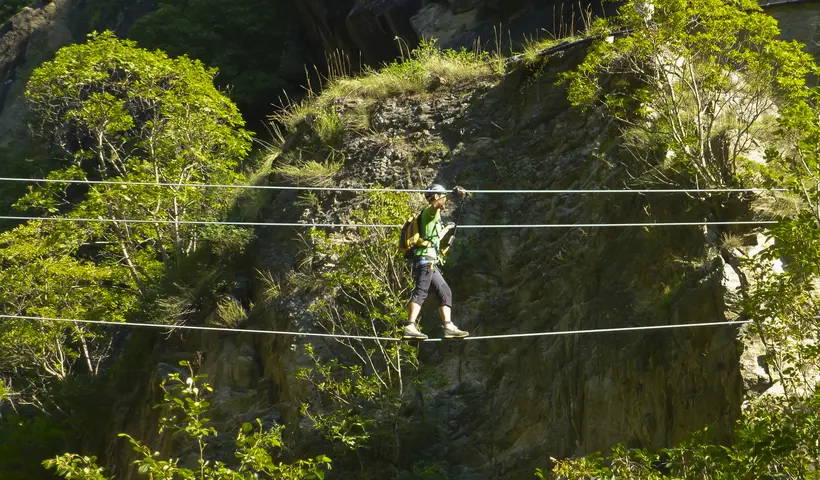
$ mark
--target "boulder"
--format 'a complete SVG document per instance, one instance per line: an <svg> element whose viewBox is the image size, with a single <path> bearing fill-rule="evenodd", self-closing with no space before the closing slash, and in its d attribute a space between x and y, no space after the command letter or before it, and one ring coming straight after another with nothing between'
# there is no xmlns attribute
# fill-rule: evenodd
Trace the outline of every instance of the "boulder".
<svg viewBox="0 0 820 480"><path fill-rule="evenodd" d="M382 63L391 61L405 51L415 48L418 43L418 36L409 19L422 7L422 0L294 0L294 4L305 33L311 54L315 63L324 64L326 54L339 52L347 56L359 68L359 62L365 65L376 66ZM403 40L405 44L400 47L397 38Z"/></svg>
<svg viewBox="0 0 820 480"><path fill-rule="evenodd" d="M351 58L358 58L354 43L347 31L345 20L354 4L354 0L293 0L292 2L304 32L313 63L323 65L326 54L333 52L340 52Z"/></svg>
<svg viewBox="0 0 820 480"><path fill-rule="evenodd" d="M479 6L485 1L483 0L447 0L450 6L451 11L456 14L461 13L476 9Z"/></svg>
<svg viewBox="0 0 820 480"><path fill-rule="evenodd" d="M479 21L476 10L472 10L456 13L445 5L438 3L431 3L422 8L412 17L410 21L420 37L438 39L439 43L446 46L452 44L454 40L469 33L477 27Z"/></svg>

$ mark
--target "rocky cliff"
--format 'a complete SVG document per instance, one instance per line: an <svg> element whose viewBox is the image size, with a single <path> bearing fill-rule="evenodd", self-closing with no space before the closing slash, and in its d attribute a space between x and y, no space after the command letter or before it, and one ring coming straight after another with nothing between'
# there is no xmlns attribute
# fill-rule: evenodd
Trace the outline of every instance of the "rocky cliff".
<svg viewBox="0 0 820 480"><path fill-rule="evenodd" d="M421 38L435 38L445 47L457 49L462 47L507 50L511 45L520 46L527 39L536 39L552 35L569 34L584 28L584 22L604 13L603 3L585 1L573 5L556 2L468 0L294 0L316 64L320 63L328 52L342 51L354 61L373 66L392 61L416 47ZM607 13L615 10L611 5L606 8Z"/></svg>
<svg viewBox="0 0 820 480"><path fill-rule="evenodd" d="M587 453L620 441L633 446L668 446L707 424L719 439L727 439L739 411L744 387L757 381L753 373L742 375L740 333L731 327L493 340L421 345L419 355L429 374L444 379L436 389L415 396L406 412L418 425L418 433L403 446L402 469L421 461L439 464L445 478L526 478L549 457ZM475 335L720 321L732 317L730 292L726 287L733 275L716 240L720 233L691 227L601 228L463 230L445 273L455 290L455 318ZM576 64L583 52L577 49L550 60L538 73L521 68L500 79L441 86L432 92L388 99L366 107L370 131L346 133L341 150L346 161L335 181L347 185L419 186L434 180L471 189L584 188L621 188L629 180L617 152L620 140L613 124L599 113L581 114L566 105L565 92L554 84L558 73ZM217 390L212 416L227 433L241 421L257 416L299 426L298 389L293 369L306 361L299 347L306 339L245 334L172 337L133 334L131 340L143 377L133 379L128 393L111 404L109 434L126 431L150 442L155 436L157 380L181 358L201 358L202 369ZM709 220L743 213L743 202L730 203L730 212L688 197L558 195L477 195L465 203L461 221L466 224L530 223L535 224ZM456 15L480 15L460 3L306 1L299 7L317 49L373 47L361 55L371 62L397 55L388 39L400 32L420 36L419 15L441 7ZM0 144L23 134L19 79L62 44L76 40L71 21L72 2L56 0L16 16L0 40L0 64L6 101L0 115ZM283 308L269 309L258 301L257 268L285 276L300 265L296 232L259 228L255 245L244 263L235 266L240 280L232 294L261 306L251 312L250 328L312 329L304 309L310 290L290 291ZM261 220L284 221L320 216L337 220L355 200L345 196L324 196L311 208L297 206L293 194L268 197ZM130 478L126 444L98 439L92 443L122 478ZM359 108L354 100L339 100L340 113ZM425 311L422 326L435 332L433 312ZM749 245L758 241L752 231L735 230ZM351 470L334 469L334 478L350 478ZM311 138L293 138L295 148Z"/></svg>
<svg viewBox="0 0 820 480"><path fill-rule="evenodd" d="M740 359L743 348L736 327L722 327L421 344L419 353L426 375L441 379L435 389L408 394L405 414L418 430L403 440L394 467L410 471L421 462L436 465L444 479L527 478L549 458L602 450L617 442L650 447L669 445L708 425L718 440L727 440L739 412L744 388ZM694 227L597 228L464 230L444 271L455 293L454 315L459 325L479 335L723 321L733 317L727 281L733 274L715 240L719 233ZM619 136L611 121L599 113L581 114L568 106L563 89L555 86L558 73L571 67L584 52L577 50L550 59L547 68L537 73L521 68L499 80L440 86L434 93L391 98L369 108L370 131L346 133L343 142L344 166L334 179L342 185L418 186L433 181L475 189L620 189L629 181L618 154ZM294 369L307 363L300 347L307 339L250 335L189 336L185 342L156 347L145 365L153 380L180 356L202 355L202 368L218 392L213 403L220 428L256 416L305 427L298 414L299 388ZM745 204L731 201L718 210L713 202L678 196L541 195L477 195L464 204L461 220L464 224L552 224L714 220L743 214ZM253 271L268 270L281 279L300 268L297 233L261 228L242 277L251 285L234 294L261 306L250 312L250 328L316 330L306 307L311 295L310 287L292 290L279 308L264 307ZM265 221L283 221L309 218L339 220L360 200L342 194L320 197L312 207L297 207L291 194L270 197ZM151 437L150 396L141 386L117 408L110 429ZM332 472L334 479L368 474L368 468L356 470L342 458ZM423 313L422 326L437 336L437 321L432 309ZM120 465L120 478L127 478L119 442L108 449ZM339 103L341 116L357 108L356 100ZM757 236L735 229L734 233L754 244ZM310 136L295 140L294 148L312 143Z"/></svg>

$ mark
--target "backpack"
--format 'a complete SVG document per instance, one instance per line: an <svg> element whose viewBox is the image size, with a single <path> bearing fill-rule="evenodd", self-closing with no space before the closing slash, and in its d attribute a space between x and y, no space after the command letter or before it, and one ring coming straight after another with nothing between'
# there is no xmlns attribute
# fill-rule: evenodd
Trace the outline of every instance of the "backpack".
<svg viewBox="0 0 820 480"><path fill-rule="evenodd" d="M409 217L402 228L398 245L400 252L408 259L412 258L417 248L430 246L430 241L422 236L422 211L419 214Z"/></svg>

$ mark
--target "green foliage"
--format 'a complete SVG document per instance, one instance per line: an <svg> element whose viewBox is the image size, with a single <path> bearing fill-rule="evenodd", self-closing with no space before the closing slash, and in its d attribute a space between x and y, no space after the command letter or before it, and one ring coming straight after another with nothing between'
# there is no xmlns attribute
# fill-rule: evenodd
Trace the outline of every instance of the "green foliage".
<svg viewBox="0 0 820 480"><path fill-rule="evenodd" d="M34 131L68 153L70 166L48 176L57 179L85 179L89 177L139 182L188 183L235 183L242 179L235 169L250 149L250 137L235 106L212 86L215 72L186 57L170 59L162 53L140 50L131 42L119 40L109 33L91 35L87 44L62 48L53 61L45 63L33 72L25 94L35 118ZM85 197L77 197L66 185L51 184L35 188L18 203L20 207L55 212L71 205L74 216L115 218L155 218L174 221L190 219L204 220L217 219L231 204L233 197L220 190L189 187L114 186L105 185L90 187ZM136 279L146 280L144 272L155 270L151 266L137 265L135 256L145 253L143 261L159 257L166 263L177 261L195 249L201 231L194 225L158 224L125 225L115 222L107 225L101 233L114 244Z"/></svg>
<svg viewBox="0 0 820 480"><path fill-rule="evenodd" d="M320 109L316 114L313 126L314 129L324 144L330 146L336 145L341 141L344 130L341 118L337 112L335 107L331 107Z"/></svg>
<svg viewBox="0 0 820 480"><path fill-rule="evenodd" d="M232 98L249 119L262 119L271 104L278 105L283 91L298 94L304 78L304 55L300 47L298 22L291 2L283 0L161 0L157 9L140 18L128 33L129 37L145 48L161 49L173 57L187 55L219 69L217 84L229 90Z"/></svg>
<svg viewBox="0 0 820 480"><path fill-rule="evenodd" d="M58 168L59 164L54 158L53 152L49 153L48 149L39 140L30 139L26 141L14 142L13 146L0 147L0 175L5 177L26 178L40 178L53 168ZM0 215L14 216L19 212L13 206L19 198L27 192L28 185L22 182L4 182L0 187ZM21 222L3 219L0 223L0 229L7 230L12 228Z"/></svg>
<svg viewBox="0 0 820 480"><path fill-rule="evenodd" d="M245 480L264 478L283 480L323 480L331 462L325 455L288 464L275 461L270 452L283 447L281 434L282 428L278 426L265 430L260 420L256 420L256 429L249 423L243 424L235 439L235 456L237 464L233 469L223 462L210 460L207 455L208 445L207 440L217 435L216 430L208 425L210 421L206 416L210 405L205 396L214 390L203 381L204 375L195 375L188 362L179 362L189 368L189 374L183 378L179 373L172 373L160 384L164 394L163 403L156 406L166 413L160 419L159 433L166 431L196 445L198 453L196 470L179 466L180 460L175 458L164 460L160 458L159 452L153 451L143 443L126 434L119 435L127 438L140 458L133 463L139 473L156 479ZM67 453L42 462L47 468L56 470L59 475L69 479L92 480L107 480L103 469L96 465L96 457L87 457Z"/></svg>
<svg viewBox="0 0 820 480"><path fill-rule="evenodd" d="M257 278L260 280L262 287L261 297L263 302L268 303L272 302L278 298L281 295L282 291L281 283L277 277L268 270L264 271L257 270Z"/></svg>
<svg viewBox="0 0 820 480"><path fill-rule="evenodd" d="M31 0L4 0L0 6L0 25L4 24L5 22L9 20L27 6L32 3Z"/></svg>
<svg viewBox="0 0 820 480"><path fill-rule="evenodd" d="M534 68L539 66L547 61L547 57L541 55L544 51L561 44L574 42L584 38L585 35L574 36L570 36L557 38L547 38L539 40L526 40L524 44L523 50L520 55L522 63L529 68Z"/></svg>
<svg viewBox="0 0 820 480"><path fill-rule="evenodd" d="M172 60L162 53L142 50L110 33L92 34L87 44L67 46L33 72L25 91L36 135L65 152L64 167L48 174L49 178L63 180L86 179L172 183L232 183L244 180L237 168L250 149L250 137L235 106L212 86L215 72L185 57ZM0 235L0 310L3 314L113 321L124 321L160 288L162 276L179 269L205 243L220 254L244 248L250 238L247 230L231 228L204 229L184 224L128 224L116 221L109 223L32 222ZM14 320L0 324L0 374L11 377L17 400L47 409L50 388L79 370L96 375L111 352L111 334L100 327L69 323ZM69 184L51 183L32 187L16 206L69 217L120 219L215 220L225 215L237 195L218 190L179 186L164 187L113 185L78 186Z"/></svg>
<svg viewBox="0 0 820 480"><path fill-rule="evenodd" d="M430 83L436 79L445 85L457 85L481 79L498 79L503 72L502 61L486 52L442 50L437 47L434 41L422 41L419 47L411 53L409 57L394 61L379 70L368 69L360 76L347 76L340 72L330 78L321 93L317 95L311 94L307 99L289 106L273 117L292 130L309 115L316 115L330 107L336 99L364 99L377 100L395 96L415 94L424 92Z"/></svg>
<svg viewBox="0 0 820 480"><path fill-rule="evenodd" d="M104 319L112 322L123 321L135 309L139 296L139 291L127 271L119 267L116 261L104 258L94 261L87 259L87 251L98 248L90 237L94 227L79 230L68 224L31 222L0 235L0 302L3 314L39 316L50 318ZM99 326L58 322L37 322L29 320L8 319L0 323L0 372L8 373L18 400L44 408L50 383L64 380L78 367L88 374L99 374L101 364L111 353L111 339Z"/></svg>
<svg viewBox="0 0 820 480"><path fill-rule="evenodd" d="M818 293L815 286L820 272L816 260L820 250L820 237L813 216L807 212L796 218L782 222L770 231L773 242L756 258L745 258L744 264L750 272L750 278L753 282L743 300L744 312L755 321L752 329L766 347L767 361L774 369L787 393L799 395L816 388L817 382L815 373L820 366L820 348L816 345L820 337L817 328L817 309ZM786 268L779 272L774 270L775 263L783 260Z"/></svg>
<svg viewBox="0 0 820 480"><path fill-rule="evenodd" d="M228 298L221 298L217 304L217 312L220 324L227 327L236 328L247 319L247 313L239 301L232 297Z"/></svg>
<svg viewBox="0 0 820 480"><path fill-rule="evenodd" d="M303 405L303 411L327 437L350 449L387 447L387 439L395 439L396 417L404 390L404 376L417 368L416 352L407 342L346 340L335 344L328 359L308 344L306 350L314 365L299 372L299 377L311 384L316 393L315 400ZM322 289L322 298L314 302L312 308L317 314L321 327L330 333L364 336L392 336L405 316L405 305L409 291L407 267L396 248L399 232L388 229L362 229L354 234L329 235L321 231L313 231L307 240L314 256L311 262L312 274ZM383 192L371 192L366 195L366 204L350 213L353 221L371 224L396 224L411 214L413 205L408 195ZM373 440L385 437L380 443Z"/></svg>
<svg viewBox="0 0 820 480"><path fill-rule="evenodd" d="M741 299L737 307L752 321L745 340L763 342L767 366L783 395L769 394L747 400L731 446L714 445L704 431L677 446L655 453L616 446L606 458L598 454L557 462L551 472L555 479L620 478L651 479L700 478L709 479L818 478L818 418L820 355L817 317L820 244L819 181L820 126L817 113L818 90L806 87L805 77L818 69L799 43L776 40L779 31L775 21L762 13L755 2L699 0L685 3L672 0L655 2L652 16L636 2L626 4L618 18L599 21L595 26L603 33L620 28L636 29L625 38L597 42L580 68L566 75L571 100L578 105L603 104L626 125L627 145L637 160L644 160L657 179L719 187L747 182L791 189L790 193L755 201L757 209L782 220L767 232L770 240L759 254L746 254L738 238L724 235L721 248L743 267ZM771 141L765 153L765 165L747 163L745 158L752 141ZM540 469L540 479L548 475Z"/></svg>
<svg viewBox="0 0 820 480"><path fill-rule="evenodd" d="M806 479L820 478L816 469L820 448L816 443L820 422L820 391L807 397L791 399L765 396L750 402L735 432L735 441L729 448L708 443L706 429L676 447L653 453L638 449L627 449L620 445L614 447L606 460L598 453L581 458L558 461L552 471L554 478L568 480L601 478L651 480L669 480L682 478L755 480L763 478ZM538 474L540 478L548 478L543 470Z"/></svg>
<svg viewBox="0 0 820 480"><path fill-rule="evenodd" d="M698 0L689 2L663 0L654 2L654 15L647 12L645 2L628 2L620 8L619 16L596 20L591 29L603 38L594 43L583 62L573 71L562 76L569 84L569 99L575 105L589 106L603 105L634 137L638 131L643 141L626 145L647 174L657 181L674 184L685 182L702 187L717 187L736 184L743 175L745 157L756 141L771 139L775 135L774 108L787 109L801 108L807 98L806 75L817 71L810 55L802 51L803 44L778 40L779 30L775 20L762 12L755 1ZM608 37L608 33L624 29L633 29L627 36Z"/></svg>
<svg viewBox="0 0 820 480"><path fill-rule="evenodd" d="M58 475L62 476L68 479L91 480L110 480L104 474L104 469L100 467L96 464L97 458L93 456L84 456L66 453L65 455L59 456L52 460L47 461L46 466L56 470ZM163 478L173 478L171 477L160 477Z"/></svg>

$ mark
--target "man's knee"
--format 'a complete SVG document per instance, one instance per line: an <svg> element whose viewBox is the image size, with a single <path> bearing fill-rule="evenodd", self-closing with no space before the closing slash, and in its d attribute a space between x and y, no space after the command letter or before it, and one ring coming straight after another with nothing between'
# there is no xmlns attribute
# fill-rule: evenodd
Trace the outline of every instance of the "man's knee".
<svg viewBox="0 0 820 480"><path fill-rule="evenodd" d="M441 277L441 281L435 282L434 286L439 303L440 306L452 306L452 292L448 284Z"/></svg>
<svg viewBox="0 0 820 480"><path fill-rule="evenodd" d="M418 288L418 287L413 290L410 302L411 304L414 303L422 306L428 295L428 289Z"/></svg>

